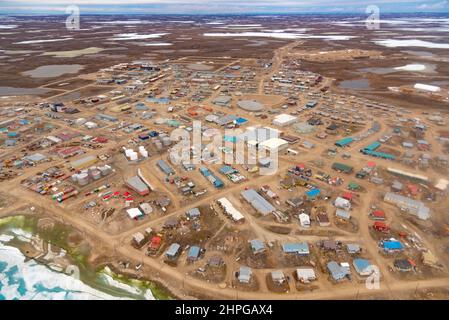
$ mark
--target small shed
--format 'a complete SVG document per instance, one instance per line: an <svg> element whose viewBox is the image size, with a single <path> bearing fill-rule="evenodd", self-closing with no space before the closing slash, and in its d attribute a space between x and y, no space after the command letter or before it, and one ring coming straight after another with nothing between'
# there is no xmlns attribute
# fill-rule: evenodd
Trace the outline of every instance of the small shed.
<svg viewBox="0 0 449 320"><path fill-rule="evenodd" d="M265 245L261 240L257 239L254 239L250 241L251 248L254 254L256 254L264 252L266 249Z"/></svg>
<svg viewBox="0 0 449 320"><path fill-rule="evenodd" d="M176 259L180 251L181 246L177 243L174 243L170 245L170 246L167 250L165 254L166 258L170 260L172 260Z"/></svg>
<svg viewBox="0 0 449 320"><path fill-rule="evenodd" d="M200 217L201 213L199 209L197 208L191 208L193 209L189 209L186 213L186 216L191 219L196 219Z"/></svg>
<svg viewBox="0 0 449 320"><path fill-rule="evenodd" d="M273 282L277 284L281 284L285 282L286 280L284 273L281 270L271 271L271 278Z"/></svg>
<svg viewBox="0 0 449 320"><path fill-rule="evenodd" d="M316 280L316 276L315 272L313 268L299 268L297 269L296 270L296 276L298 280L304 283L307 283L311 281Z"/></svg>
<svg viewBox="0 0 449 320"><path fill-rule="evenodd" d="M350 254L355 254L360 252L361 250L360 245L356 243L350 243L348 244L347 245L347 252Z"/></svg>
<svg viewBox="0 0 449 320"><path fill-rule="evenodd" d="M241 266L238 273L238 281L241 283L249 283L251 280L252 272L251 268L245 266Z"/></svg>

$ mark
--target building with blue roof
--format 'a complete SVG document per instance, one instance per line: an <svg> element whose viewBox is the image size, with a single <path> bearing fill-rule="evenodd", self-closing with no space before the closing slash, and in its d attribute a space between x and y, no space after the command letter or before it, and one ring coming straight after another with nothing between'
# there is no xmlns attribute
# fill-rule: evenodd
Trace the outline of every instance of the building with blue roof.
<svg viewBox="0 0 449 320"><path fill-rule="evenodd" d="M176 243L174 243L170 245L170 246L167 250L165 254L166 258L170 260L172 260L176 259L180 251L180 244Z"/></svg>
<svg viewBox="0 0 449 320"><path fill-rule="evenodd" d="M147 102L159 104L167 104L171 101L170 100L169 98L162 98L148 97L146 100Z"/></svg>
<svg viewBox="0 0 449 320"><path fill-rule="evenodd" d="M221 188L225 186L224 185L223 181L214 175L210 170L203 166L202 165L199 169L201 174L211 183L217 188Z"/></svg>
<svg viewBox="0 0 449 320"><path fill-rule="evenodd" d="M286 243L282 244L282 249L284 253L295 253L299 255L309 255L310 251L309 250L309 246L306 242L303 242L299 243Z"/></svg>
<svg viewBox="0 0 449 320"><path fill-rule="evenodd" d="M236 143L237 139L237 137L233 136L229 136L225 135L223 138L224 141L227 142Z"/></svg>
<svg viewBox="0 0 449 320"><path fill-rule="evenodd" d="M339 147L344 147L349 145L355 140L351 137L347 137L345 138L344 138L336 142L335 145Z"/></svg>
<svg viewBox="0 0 449 320"><path fill-rule="evenodd" d="M386 153L374 151L369 150L365 149L362 149L361 152L366 155L370 155L371 156L388 160L395 160L396 158L396 156Z"/></svg>
<svg viewBox="0 0 449 320"><path fill-rule="evenodd" d="M381 145L382 144L378 141L376 141L372 143L364 148L364 150L374 151L380 147Z"/></svg>
<svg viewBox="0 0 449 320"><path fill-rule="evenodd" d="M191 248L190 246L187 256L187 260L191 262L196 261L199 257L201 249L197 246L192 246Z"/></svg>
<svg viewBox="0 0 449 320"><path fill-rule="evenodd" d="M312 199L317 197L319 196L321 192L320 189L313 189L311 190L310 190L305 193L307 197Z"/></svg>
<svg viewBox="0 0 449 320"><path fill-rule="evenodd" d="M353 260L353 265L357 273L362 276L369 276L372 272L371 264L369 260L360 258L358 258Z"/></svg>
<svg viewBox="0 0 449 320"><path fill-rule="evenodd" d="M350 271L348 269L341 266L336 262L335 261L331 261L327 264L327 268L333 280L338 281L340 281L346 278L350 275Z"/></svg>
<svg viewBox="0 0 449 320"><path fill-rule="evenodd" d="M405 250L401 242L396 240L386 240L382 242L382 244L383 250L388 253L396 252Z"/></svg>
<svg viewBox="0 0 449 320"><path fill-rule="evenodd" d="M235 122L237 125L241 125L247 122L248 122L248 120L244 118L240 117L236 119Z"/></svg>
<svg viewBox="0 0 449 320"><path fill-rule="evenodd" d="M250 241L251 248L254 254L261 253L265 251L266 249L265 245L261 240L257 239L254 239Z"/></svg>
<svg viewBox="0 0 449 320"><path fill-rule="evenodd" d="M219 172L225 175L229 174L238 173L238 172L239 171L234 168L230 166L224 165L226 166L222 166L219 170Z"/></svg>

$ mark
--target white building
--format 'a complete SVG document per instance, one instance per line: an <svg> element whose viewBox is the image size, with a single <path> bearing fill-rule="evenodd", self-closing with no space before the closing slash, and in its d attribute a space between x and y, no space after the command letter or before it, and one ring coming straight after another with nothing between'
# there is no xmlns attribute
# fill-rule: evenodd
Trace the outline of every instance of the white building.
<svg viewBox="0 0 449 320"><path fill-rule="evenodd" d="M217 201L222 208L225 212L226 214L230 216L233 221L237 222L242 221L244 220L244 216L241 213L241 212L236 209L230 201L226 198L221 198L217 200Z"/></svg>
<svg viewBox="0 0 449 320"><path fill-rule="evenodd" d="M418 83L417 82L414 86L414 89L422 91L430 92L434 93L436 92L440 92L441 90L441 88L437 86L429 85Z"/></svg>
<svg viewBox="0 0 449 320"><path fill-rule="evenodd" d="M308 215L304 213L300 213L298 217L300 221L300 225L305 228L311 227L310 226L310 219L309 215Z"/></svg>
<svg viewBox="0 0 449 320"><path fill-rule="evenodd" d="M263 148L268 151L273 152L278 152L287 149L289 144L287 141L279 138L271 138L273 139L269 139L259 144L259 146Z"/></svg>
<svg viewBox="0 0 449 320"><path fill-rule="evenodd" d="M311 281L316 280L316 275L313 268L299 268L297 269L296 270L296 275L299 281L304 282L302 283L307 283Z"/></svg>
<svg viewBox="0 0 449 320"><path fill-rule="evenodd" d="M296 122L297 121L297 117L287 114L280 114L276 116L273 121L273 125L282 126L287 126L292 124Z"/></svg>

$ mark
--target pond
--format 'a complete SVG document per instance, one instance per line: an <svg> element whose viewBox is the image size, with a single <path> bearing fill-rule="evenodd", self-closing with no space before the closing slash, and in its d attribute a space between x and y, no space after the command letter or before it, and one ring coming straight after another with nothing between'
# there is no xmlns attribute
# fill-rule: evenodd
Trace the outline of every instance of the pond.
<svg viewBox="0 0 449 320"><path fill-rule="evenodd" d="M346 80L341 82L338 86L340 89L344 89L363 90L367 90L371 89L371 87L368 79L355 79L353 80Z"/></svg>
<svg viewBox="0 0 449 320"><path fill-rule="evenodd" d="M10 87L2 86L4 87L0 87L0 96L14 96L31 95L35 95L44 94L50 91L51 90L40 88L24 88Z"/></svg>
<svg viewBox="0 0 449 320"><path fill-rule="evenodd" d="M70 65L47 65L39 67L35 69L22 72L23 75L29 76L33 78L47 78L58 77L65 74L75 74L84 68L82 65L76 64Z"/></svg>

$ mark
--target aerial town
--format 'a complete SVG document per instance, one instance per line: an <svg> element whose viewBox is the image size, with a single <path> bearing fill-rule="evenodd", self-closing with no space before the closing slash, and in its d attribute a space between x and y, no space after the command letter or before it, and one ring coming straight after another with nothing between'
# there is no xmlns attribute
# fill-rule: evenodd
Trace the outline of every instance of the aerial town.
<svg viewBox="0 0 449 320"><path fill-rule="evenodd" d="M388 71L368 70L366 78L340 81L337 70L352 62L377 65L394 58L377 44L360 50L355 40L350 47L314 44L319 42L342 43L343 39L278 37L246 31L255 51L262 41L275 41L271 54L208 54L195 50L174 56L159 50L157 55L144 55L156 46L139 47L128 60L116 57L117 62L99 61L102 67L66 72L45 78L37 76L35 92L14 93L4 77L0 107L0 217L7 217L27 208L28 215L41 215L70 225L89 241L94 257L106 256L119 272L160 282L179 299L359 299L371 297L417 299L448 298L449 278L449 129L449 86L443 80L439 86L420 75L401 86L399 78L418 73L422 64L404 64L387 93L377 93L383 75L389 77ZM182 132L193 137L198 129L201 142L187 148L187 160L177 161L174 153L181 140L173 133ZM260 20L223 21L231 30L256 30ZM75 59L78 54L99 54L92 48L83 53L79 50L46 52L55 60L57 55ZM138 41L138 34L130 34L107 41ZM53 70L30 70L30 75L61 70L54 61ZM7 49L0 52L4 56L27 53ZM264 157L247 158L247 153L263 151ZM225 45L228 38L216 34L216 38ZM243 156L236 151L238 145L243 147ZM448 59L438 66L445 70ZM422 106L407 106L408 101ZM275 171L263 173L275 165ZM142 58L134 56L140 49Z"/></svg>

